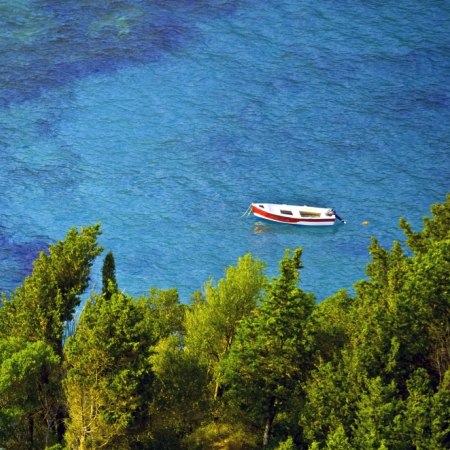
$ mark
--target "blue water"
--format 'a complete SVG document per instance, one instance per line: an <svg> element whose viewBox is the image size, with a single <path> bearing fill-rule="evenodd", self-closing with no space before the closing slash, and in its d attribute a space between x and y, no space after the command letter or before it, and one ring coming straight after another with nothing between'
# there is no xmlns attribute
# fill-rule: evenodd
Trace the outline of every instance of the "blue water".
<svg viewBox="0 0 450 450"><path fill-rule="evenodd" d="M0 0L0 213L0 290L9 292L21 283L39 250L62 238L70 227L102 222L101 244L115 255L118 283L128 294L147 294L149 287L177 287L184 302L210 277L221 278L226 267L248 252L266 261L268 275L276 275L285 248L303 247L302 287L322 299L364 277L371 235L390 248L393 239L403 239L397 223L403 216L418 230L432 203L442 202L450 186L450 3L446 1L419 2L402 0L392 1L205 0L153 1L136 0L104 2L23 0ZM294 227L240 218L251 201L295 203L334 207L348 224L327 228ZM94 266L91 290L101 288L101 258Z"/></svg>

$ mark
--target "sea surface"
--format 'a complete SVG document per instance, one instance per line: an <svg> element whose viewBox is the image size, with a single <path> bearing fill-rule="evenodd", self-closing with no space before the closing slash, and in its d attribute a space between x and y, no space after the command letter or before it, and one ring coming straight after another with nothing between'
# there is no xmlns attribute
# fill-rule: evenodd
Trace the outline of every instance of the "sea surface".
<svg viewBox="0 0 450 450"><path fill-rule="evenodd" d="M118 283L126 293L138 296L153 288L177 288L184 303L211 277L216 281L247 251L267 262L267 274L274 277L286 249L303 248L301 287L321 300L365 277L371 235L390 248L394 239L404 239L397 223L403 216L418 230L433 203L444 201L450 182L450 1L295 0L110 0L102 3L83 0L0 0L0 290L9 293L23 281L39 252L63 237L70 228L102 222L101 245L114 253ZM348 223L332 227L312 228L266 223L242 216L251 202L289 203L333 207ZM91 290L101 290L101 257L93 266Z"/></svg>

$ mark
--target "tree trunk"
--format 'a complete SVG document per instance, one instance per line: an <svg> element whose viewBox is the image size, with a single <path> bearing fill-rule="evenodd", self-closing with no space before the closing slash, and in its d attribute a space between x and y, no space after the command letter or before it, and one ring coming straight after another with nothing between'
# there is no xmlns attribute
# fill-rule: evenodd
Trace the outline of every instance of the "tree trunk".
<svg viewBox="0 0 450 450"><path fill-rule="evenodd" d="M31 415L28 420L29 436L29 449L32 450L34 449L34 419Z"/></svg>
<svg viewBox="0 0 450 450"><path fill-rule="evenodd" d="M273 422L276 414L275 403L275 398L271 396L269 403L268 413L265 421L265 425L263 439L263 448L267 448L268 446L271 434Z"/></svg>
<svg viewBox="0 0 450 450"><path fill-rule="evenodd" d="M220 383L216 382L214 394L214 400L217 400L221 398L223 394L223 389Z"/></svg>
<svg viewBox="0 0 450 450"><path fill-rule="evenodd" d="M66 426L65 421L67 417L67 412L64 406L60 405L57 410L56 415L56 426L55 428L57 440L58 443L61 444L63 443L66 430Z"/></svg>

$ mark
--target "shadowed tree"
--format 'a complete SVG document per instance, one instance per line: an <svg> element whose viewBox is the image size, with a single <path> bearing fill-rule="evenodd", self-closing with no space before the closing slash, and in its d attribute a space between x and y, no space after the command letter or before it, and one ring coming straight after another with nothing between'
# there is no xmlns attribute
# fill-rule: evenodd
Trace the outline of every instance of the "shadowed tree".
<svg viewBox="0 0 450 450"><path fill-rule="evenodd" d="M102 292L108 300L114 292L117 292L118 288L115 271L115 262L114 257L112 251L109 251L105 257L102 268Z"/></svg>
<svg viewBox="0 0 450 450"><path fill-rule="evenodd" d="M207 373L194 354L185 351L181 343L182 339L179 335L172 334L159 340L157 344L153 347L150 359L155 378L154 383L153 395L149 405L151 417L150 424L151 433L154 438L154 448L184 448L181 440L195 428L199 426L204 418L208 407L209 398Z"/></svg>
<svg viewBox="0 0 450 450"><path fill-rule="evenodd" d="M303 292L298 286L302 251L299 247L292 253L287 251L280 264L280 275L268 285L267 294L253 315L243 320L227 358L223 362L222 367L225 382L226 398L230 403L245 413L261 431L262 448L268 447L274 421L281 412L288 413L301 382L305 380L310 370L312 361L308 336L308 321L314 307L314 295Z"/></svg>
<svg viewBox="0 0 450 450"><path fill-rule="evenodd" d="M54 430L57 418L53 404L49 403L58 392L58 380L60 359L49 345L41 341L30 342L20 338L9 337L0 340L0 444L6 448L20 450L42 448L54 442Z"/></svg>
<svg viewBox="0 0 450 450"><path fill-rule="evenodd" d="M405 220L400 221L412 254L405 254L399 242L394 242L391 251L382 248L374 238L370 247L371 261L367 267L368 279L355 284L356 296L348 305L349 309L340 317L345 321L339 328L347 331L336 336L344 338L331 355L328 348L323 356L330 361L319 361L306 385L306 400L300 419L307 442L312 448L335 448L330 445L337 433L347 441L346 448L367 449L395 448L408 450L414 448L446 448L449 444L448 408L433 405L445 405L449 398L448 379L450 356L450 291L449 287L450 259L450 195L444 205L432 205L433 218L424 218L424 230L415 233ZM328 332L327 324L324 328Z"/></svg>

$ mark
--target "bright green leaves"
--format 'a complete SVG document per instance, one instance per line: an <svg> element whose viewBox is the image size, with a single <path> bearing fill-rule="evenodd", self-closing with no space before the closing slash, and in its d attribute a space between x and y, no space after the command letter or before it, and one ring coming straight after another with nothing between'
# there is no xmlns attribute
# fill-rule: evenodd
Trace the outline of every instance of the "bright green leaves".
<svg viewBox="0 0 450 450"><path fill-rule="evenodd" d="M340 359L340 353L344 346L348 345L354 326L349 317L352 307L353 299L348 295L347 291L343 290L332 296L317 304L312 313L310 323L310 332L312 336L312 342L317 353L323 361L328 361L336 358Z"/></svg>
<svg viewBox="0 0 450 450"><path fill-rule="evenodd" d="M445 448L450 446L450 369L447 370L437 391L433 396L431 408L431 437L430 439L432 444L429 448Z"/></svg>
<svg viewBox="0 0 450 450"><path fill-rule="evenodd" d="M94 259L103 249L97 245L97 239L100 234L100 225L83 228L79 231L74 228L68 232L64 241L58 242L49 248L49 254L42 252L39 257L34 263L32 274L26 278L23 284L11 296L9 300L3 299L3 307L0 311L0 331L15 336L20 336L31 341L42 340L51 344L60 355L62 351L62 341L65 322L71 320L76 307L80 302L80 296L88 286L91 267Z"/></svg>
<svg viewBox="0 0 450 450"><path fill-rule="evenodd" d="M266 290L267 294L259 309L259 326L263 328L263 333L272 337L271 341L274 345L286 348L294 348L297 350L304 347L305 333L307 321L313 310L315 302L314 295L305 293L298 286L300 278L299 271L302 267L301 259L302 249L298 248L292 254L288 249L280 263L280 274L278 278L273 279Z"/></svg>
<svg viewBox="0 0 450 450"><path fill-rule="evenodd" d="M67 233L65 240L52 245L47 253L42 252L33 265L32 274L25 279L23 284L11 295L10 299L3 297L0 315L0 345L10 345L16 351L8 356L3 353L1 362L4 373L3 383L11 382L4 395L0 395L3 411L14 411L15 425L10 428L0 428L9 430L8 439L16 441L17 448L41 448L46 443L50 444L63 439L64 428L63 424L65 408L61 385L62 371L60 366L62 358L65 324L72 319L75 308L79 305L81 295L88 286L91 267L94 259L102 250L97 243L97 239L100 234L100 225L95 225L78 230L74 228ZM16 348L10 339L21 342L22 348ZM22 430L17 432L16 426ZM16 399L16 394L22 397Z"/></svg>
<svg viewBox="0 0 450 450"><path fill-rule="evenodd" d="M357 283L355 299L347 301L341 296L332 297L318 307L314 313L313 329L320 356L317 367L306 384L306 403L300 419L306 441L314 448L328 448L383 449L413 449L444 448L449 445L448 408L444 406L449 398L445 377L450 361L450 301L449 297L450 249L449 245L450 205L448 196L446 204L432 206L433 218L425 220L424 231L414 234L404 220L401 224L407 235L407 243L415 254L405 255L400 244L396 241L390 250L383 249L374 238L370 250L372 259L367 268L368 280ZM337 324L332 325L324 323L327 317L336 319ZM333 341L326 345L326 337ZM337 307L344 309L337 314Z"/></svg>
<svg viewBox="0 0 450 450"><path fill-rule="evenodd" d="M61 320L66 321L71 320L75 307L79 305L79 295L85 291L88 286L91 267L95 258L101 253L103 249L97 245L97 240L100 234L100 224L84 227L79 231L73 227L67 234L65 240L58 242L49 248L49 256L47 261L51 268L56 282L57 289L61 292L64 302L61 312ZM36 264L33 271L34 276L36 271ZM41 258L36 261L40 262Z"/></svg>
<svg viewBox="0 0 450 450"><path fill-rule="evenodd" d="M422 365L426 361L426 366L430 373L436 374L437 380L442 380L445 373L450 366L450 285L449 281L450 265L450 240L430 243L427 250L420 253L413 260L412 271L413 275L408 284L408 296L411 306L408 317L416 319L410 322L410 328L418 333L414 347L421 341L421 353Z"/></svg>
<svg viewBox="0 0 450 450"><path fill-rule="evenodd" d="M150 369L149 356L150 346L154 343L151 326L145 306L120 293L115 293L109 300L100 295L87 302L74 336L69 338L65 347L65 354L67 375L64 383L69 411L69 418L66 437L71 447L96 448L106 445L125 448L121 443L123 439L131 440L136 426L146 419L146 402L148 402L153 378Z"/></svg>
<svg viewBox="0 0 450 450"><path fill-rule="evenodd" d="M33 379L33 376L43 371L47 367L54 366L59 363L59 358L55 355L50 347L41 341L30 343L17 338L6 338L0 341L0 360L1 364L0 371L0 391L4 392L10 390L18 394L21 389L17 389L24 381ZM25 392L26 396L32 396L33 392L31 391Z"/></svg>
<svg viewBox="0 0 450 450"><path fill-rule="evenodd" d="M182 334L184 330L184 323L186 306L180 303L178 292L175 288L164 290L153 288L150 290L149 297L140 300L147 303L152 322L154 335L156 340L166 338L173 334Z"/></svg>
<svg viewBox="0 0 450 450"><path fill-rule="evenodd" d="M202 382L207 382L208 403L204 405L203 413L205 425L191 436L192 442L204 439L212 445L221 445L220 442L237 439L243 431L239 424L229 422L228 414L224 412L222 401L223 388L220 368L220 364L234 345L236 332L241 322L256 309L266 283L266 278L264 274L265 264L248 254L243 257L239 258L236 266L228 267L224 277L214 286L211 279L205 284L204 295L197 293L187 311L185 325L186 334L185 339L185 356L197 361L198 369L202 370L204 375L199 378Z"/></svg>
<svg viewBox="0 0 450 450"><path fill-rule="evenodd" d="M306 396L306 404L299 413L300 421L306 441L311 443L326 442L328 438L341 428L348 430L354 420L354 406L359 394L359 384L348 371L347 364L340 360L333 363L329 362L320 364L311 374L305 384Z"/></svg>
<svg viewBox="0 0 450 450"><path fill-rule="evenodd" d="M155 345L151 347L149 361L154 378L151 397L147 405L149 413L150 423L147 429L155 448L180 448L180 440L194 427L198 425L204 417L207 410L208 390L208 379L205 367L199 363L197 355L192 352L187 352L184 347L184 332L186 305L180 304L177 289L163 290L152 288L148 297L139 298L139 303L145 306L152 328Z"/></svg>
<svg viewBox="0 0 450 450"><path fill-rule="evenodd" d="M220 384L218 366L223 357L231 347L238 326L241 320L252 312L257 304L266 281L263 271L265 267L263 263L248 254L238 259L237 267L231 266L226 271L225 278L220 280L215 287L210 280L206 283L204 296L191 305L186 314L186 347L188 351L197 355L200 362L206 366L215 382L215 396L219 396Z"/></svg>
<svg viewBox="0 0 450 450"><path fill-rule="evenodd" d="M374 450L379 450L383 445L387 448L396 448L400 449L401 439L398 441L398 431L396 428L396 420L398 413L400 400L394 382L385 385L380 377L370 379L364 379L363 391L355 405L357 411L354 423L353 444L357 449Z"/></svg>

